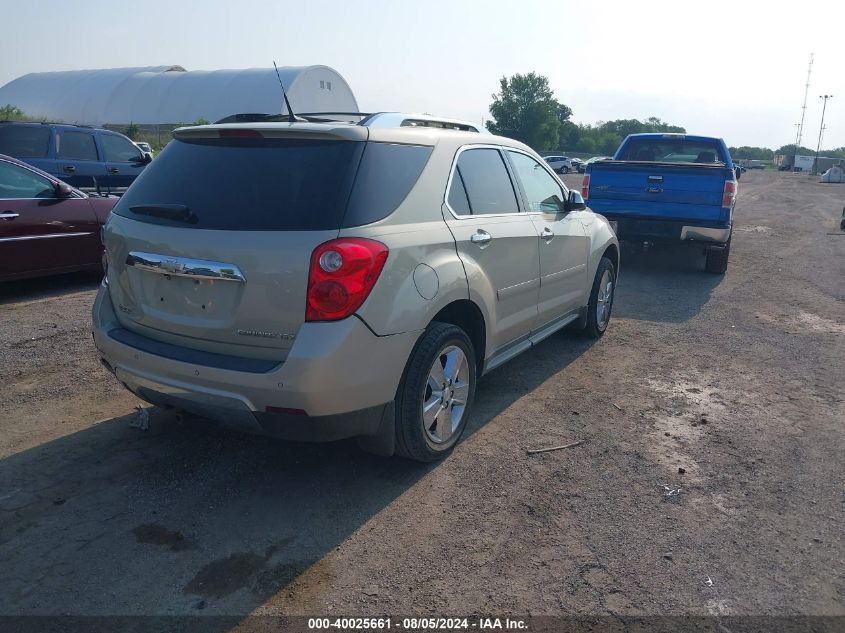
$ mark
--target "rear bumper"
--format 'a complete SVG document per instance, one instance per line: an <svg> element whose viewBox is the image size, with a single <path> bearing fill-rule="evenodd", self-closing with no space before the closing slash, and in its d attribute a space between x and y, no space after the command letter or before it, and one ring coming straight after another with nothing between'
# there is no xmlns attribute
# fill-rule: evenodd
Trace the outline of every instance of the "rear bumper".
<svg viewBox="0 0 845 633"><path fill-rule="evenodd" d="M676 242L680 241L693 242L701 242L715 244L724 244L729 240L731 233L731 225L720 223L670 220L650 218L634 218L602 212L609 221L614 224L619 241L625 241Z"/></svg>
<svg viewBox="0 0 845 633"><path fill-rule="evenodd" d="M266 372L244 371L204 364L201 355L193 362L173 359L152 352L153 346L142 349L115 338L108 333L120 329L107 289L101 285L93 310L94 341L104 363L122 384L142 399L157 405L182 409L246 431L305 441L324 441L377 434L385 417L392 414L393 401L405 364L420 332L412 332L382 337L376 336L356 317L329 323L306 323L301 326L294 344L285 360Z"/></svg>

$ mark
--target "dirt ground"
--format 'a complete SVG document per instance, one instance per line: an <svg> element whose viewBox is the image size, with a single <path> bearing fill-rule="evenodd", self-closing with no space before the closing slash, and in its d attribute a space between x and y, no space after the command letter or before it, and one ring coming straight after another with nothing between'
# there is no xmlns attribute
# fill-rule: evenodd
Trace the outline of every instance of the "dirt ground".
<svg viewBox="0 0 845 633"><path fill-rule="evenodd" d="M97 362L89 331L89 312L98 280L88 275L5 285L0 295L0 615L242 615L256 612L313 615L603 614L626 615L845 615L845 237L837 232L845 202L845 185L821 185L805 175L749 171L741 180L730 268L723 278L702 273L702 257L690 251L626 253L610 331L596 344L564 331L487 376L479 386L477 405L464 440L447 460L432 467L362 454L352 442L324 445L293 444L223 431L201 420L178 421L173 414L152 409L148 432L131 426L137 402ZM584 444L560 451L528 456L525 450L579 441Z"/></svg>

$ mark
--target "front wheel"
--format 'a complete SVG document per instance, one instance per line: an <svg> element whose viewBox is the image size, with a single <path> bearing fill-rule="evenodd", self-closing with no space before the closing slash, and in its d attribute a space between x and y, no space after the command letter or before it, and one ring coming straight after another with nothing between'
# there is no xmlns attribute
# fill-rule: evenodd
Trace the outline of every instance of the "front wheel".
<svg viewBox="0 0 845 633"><path fill-rule="evenodd" d="M584 333L593 338L600 338L606 330L610 320L615 292L616 271L613 263L608 257L603 257L600 262L594 280L587 309L586 323L584 329Z"/></svg>
<svg viewBox="0 0 845 633"><path fill-rule="evenodd" d="M435 322L428 327L413 350L397 394L396 453L416 461L429 462L444 458L457 443L465 428L474 399L477 377L475 351L469 338L463 330L451 324Z"/></svg>
<svg viewBox="0 0 845 633"><path fill-rule="evenodd" d="M570 168L565 166L559 170L559 173L563 174L567 174L570 172Z"/></svg>

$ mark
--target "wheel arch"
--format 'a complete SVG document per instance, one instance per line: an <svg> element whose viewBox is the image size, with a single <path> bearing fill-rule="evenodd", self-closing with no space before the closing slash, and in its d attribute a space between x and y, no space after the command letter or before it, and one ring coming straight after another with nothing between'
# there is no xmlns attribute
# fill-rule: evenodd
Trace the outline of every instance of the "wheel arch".
<svg viewBox="0 0 845 633"><path fill-rule="evenodd" d="M432 322L448 323L459 327L467 333L473 345L476 356L476 364L479 376L483 369L486 352L487 334L484 316L480 308L472 301L468 299L458 299L445 306L432 318Z"/></svg>
<svg viewBox="0 0 845 633"><path fill-rule="evenodd" d="M617 277L619 273L619 267L620 257L618 245L614 243L610 243L605 249L601 257L606 257L612 261Z"/></svg>

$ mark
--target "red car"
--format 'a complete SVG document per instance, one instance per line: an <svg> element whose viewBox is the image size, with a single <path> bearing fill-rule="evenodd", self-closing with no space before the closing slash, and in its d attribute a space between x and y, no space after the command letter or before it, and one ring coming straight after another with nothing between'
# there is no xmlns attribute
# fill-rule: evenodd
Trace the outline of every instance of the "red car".
<svg viewBox="0 0 845 633"><path fill-rule="evenodd" d="M102 250L100 230L118 197L89 196L40 170L8 156L0 155L0 281L86 270L98 270L101 266Z"/></svg>

